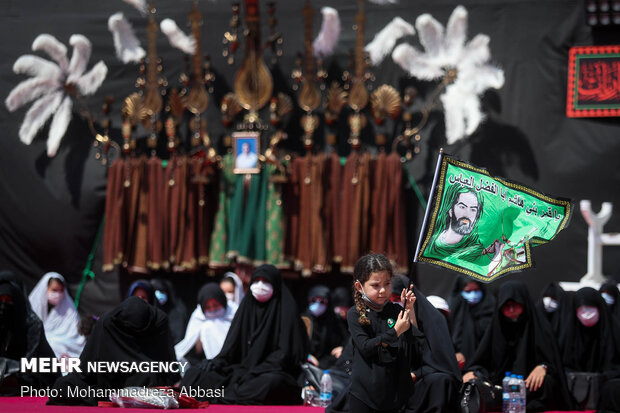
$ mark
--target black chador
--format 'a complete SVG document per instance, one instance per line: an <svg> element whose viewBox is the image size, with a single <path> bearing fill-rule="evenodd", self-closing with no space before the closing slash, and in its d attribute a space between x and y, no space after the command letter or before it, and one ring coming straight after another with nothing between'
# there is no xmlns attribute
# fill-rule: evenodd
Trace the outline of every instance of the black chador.
<svg viewBox="0 0 620 413"><path fill-rule="evenodd" d="M448 301L452 323L452 340L454 344L455 352L463 354L466 360L473 356L485 332L491 321L495 307L495 299L492 294L488 293L483 285L473 280L465 275L459 275L455 281L452 293ZM474 282L479 286L479 290L482 297L478 303L469 303L461 294L465 285L470 282Z"/></svg>
<svg viewBox="0 0 620 413"><path fill-rule="evenodd" d="M116 307L103 315L95 325L88 339L80 358L81 373L73 372L57 380L54 387L62 397L50 398L47 404L75 405L97 405L97 402L107 400L106 398L91 397L92 392L69 392L67 388L78 389L120 389L131 386L145 387L173 385L179 377L175 373L138 372L114 373L92 372L87 369L88 362L106 361L113 362L139 362L148 361L171 362L176 361L170 337L167 317L163 311L137 297L129 297ZM67 396L84 394L88 397L69 397Z"/></svg>
<svg viewBox="0 0 620 413"><path fill-rule="evenodd" d="M567 371L602 373L605 383L601 391L599 407L599 412L614 411L620 411L620 326L598 291L589 287L584 287L577 291L561 315L562 319L559 338L563 361ZM581 306L595 307L598 311L598 321L592 325L587 326L577 317L577 311Z"/></svg>
<svg viewBox="0 0 620 413"><path fill-rule="evenodd" d="M21 280L12 273L4 270L0 274L0 396L18 395L20 391L20 386L28 386L36 389L51 386L60 375L59 373L29 373L20 371L20 358L56 358L46 339L42 322L32 309Z"/></svg>
<svg viewBox="0 0 620 413"><path fill-rule="evenodd" d="M310 289L307 296L309 300L319 298L323 300L321 304L325 306L322 313L318 314L310 307L302 314L311 320L312 324L312 334L310 340L310 354L316 357L319 362L319 367L323 369L331 367L338 359L331 354L333 349L340 346L344 346L348 337L348 331L343 330L342 326L333 310L329 288L322 285L317 285ZM320 303L310 303L315 305Z"/></svg>
<svg viewBox="0 0 620 413"><path fill-rule="evenodd" d="M290 292L283 283L281 273L273 265L261 265L251 275L251 285L258 279L263 279L273 287L273 294L268 301L260 302L251 294L247 294L243 299L236 313L221 351L214 359L203 361L199 366L190 368L181 382L182 387L224 388L224 396L208 400L214 403L231 404L299 404L301 388L298 381L301 370L301 364L307 356L307 336L294 300Z"/></svg>
<svg viewBox="0 0 620 413"><path fill-rule="evenodd" d="M527 411L558 410L570 410L572 406L572 399L568 391L564 370L551 326L539 312L535 311L526 286L520 280L511 280L501 286L493 318L474 356L466 365L464 372L473 371L478 377L501 386L506 371L520 375L526 379L535 368L544 365L546 369L543 385L534 392L527 391ZM502 307L510 301L520 304L523 310L515 322L503 315Z"/></svg>

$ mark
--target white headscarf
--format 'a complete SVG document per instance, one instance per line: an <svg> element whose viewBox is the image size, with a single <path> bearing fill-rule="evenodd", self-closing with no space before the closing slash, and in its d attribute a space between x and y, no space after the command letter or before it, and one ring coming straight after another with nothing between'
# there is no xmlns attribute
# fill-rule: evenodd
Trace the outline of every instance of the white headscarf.
<svg viewBox="0 0 620 413"><path fill-rule="evenodd" d="M245 294L244 293L243 283L242 282L238 275L232 272L226 272L223 277L223 279L228 278L226 277L232 278L235 284L234 301L234 303L238 306L239 306Z"/></svg>
<svg viewBox="0 0 620 413"><path fill-rule="evenodd" d="M213 319L207 319L199 303L190 317L184 338L180 342L175 345L175 353L178 360L184 360L184 356L195 346L196 342L200 339L206 359L212 359L220 352L235 313L238 307L234 302L228 300L225 314L221 317Z"/></svg>
<svg viewBox="0 0 620 413"><path fill-rule="evenodd" d="M81 336L78 331L78 326L80 318L73 301L69 295L64 277L56 272L49 272L44 275L31 292L29 296L29 300L33 310L43 322L46 338L55 354L59 358L64 355L71 357L78 357L81 353L85 343L85 337ZM47 295L48 283L51 278L55 278L61 280L65 288L62 299L58 304L48 311L48 300Z"/></svg>

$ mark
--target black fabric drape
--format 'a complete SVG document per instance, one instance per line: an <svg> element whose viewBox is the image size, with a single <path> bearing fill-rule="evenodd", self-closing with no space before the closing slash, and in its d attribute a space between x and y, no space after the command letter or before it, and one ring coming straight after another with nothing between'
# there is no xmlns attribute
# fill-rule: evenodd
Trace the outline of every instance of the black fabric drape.
<svg viewBox="0 0 620 413"><path fill-rule="evenodd" d="M506 371L527 377L535 367L541 364L547 364L547 371L542 388L527 394L527 409L534 411L560 409L571 409L572 399L568 392L563 366L551 327L545 318L535 311L525 284L519 280L510 280L501 286L498 295L497 305L490 325L482 339L476 352L463 371L472 371L495 384L500 385ZM509 301L513 301L523 306L523 312L516 321L509 320L502 313L502 306Z"/></svg>

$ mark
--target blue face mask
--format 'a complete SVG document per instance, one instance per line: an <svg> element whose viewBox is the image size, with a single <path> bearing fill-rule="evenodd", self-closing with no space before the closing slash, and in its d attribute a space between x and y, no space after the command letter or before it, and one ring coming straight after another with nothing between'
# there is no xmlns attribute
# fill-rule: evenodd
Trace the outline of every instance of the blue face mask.
<svg viewBox="0 0 620 413"><path fill-rule="evenodd" d="M482 291L478 290L473 290L468 292L464 291L461 292L462 297L470 304L476 304L480 302L483 296L483 295Z"/></svg>
<svg viewBox="0 0 620 413"><path fill-rule="evenodd" d="M615 298L610 294L605 292L602 292L601 295L603 299L604 299L608 306L613 306L615 302Z"/></svg>
<svg viewBox="0 0 620 413"><path fill-rule="evenodd" d="M166 293L163 292L159 290L155 290L155 296L159 304L163 306L164 305L166 304L168 298Z"/></svg>
<svg viewBox="0 0 620 413"><path fill-rule="evenodd" d="M326 309L327 309L327 305L319 302L312 302L308 307L310 312L316 317L318 317L325 313Z"/></svg>

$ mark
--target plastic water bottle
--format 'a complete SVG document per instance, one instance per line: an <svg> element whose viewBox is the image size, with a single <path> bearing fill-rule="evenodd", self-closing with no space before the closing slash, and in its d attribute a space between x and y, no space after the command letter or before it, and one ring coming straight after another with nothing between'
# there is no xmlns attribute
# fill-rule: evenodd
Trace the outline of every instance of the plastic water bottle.
<svg viewBox="0 0 620 413"><path fill-rule="evenodd" d="M504 413L508 413L509 409L510 394L509 383L511 372L507 371L503 380L502 379L503 397L502 412Z"/></svg>
<svg viewBox="0 0 620 413"><path fill-rule="evenodd" d="M519 404L520 390L517 377L514 373L510 377L508 384L509 390L509 397L508 408L507 413L519 413Z"/></svg>
<svg viewBox="0 0 620 413"><path fill-rule="evenodd" d="M526 388L524 380L522 375L518 375L519 387L520 391L519 398L519 413L526 413Z"/></svg>
<svg viewBox="0 0 620 413"><path fill-rule="evenodd" d="M320 385L320 401L322 406L326 407L330 405L332 400L332 388L333 390L332 379L328 370L324 370L321 378Z"/></svg>

